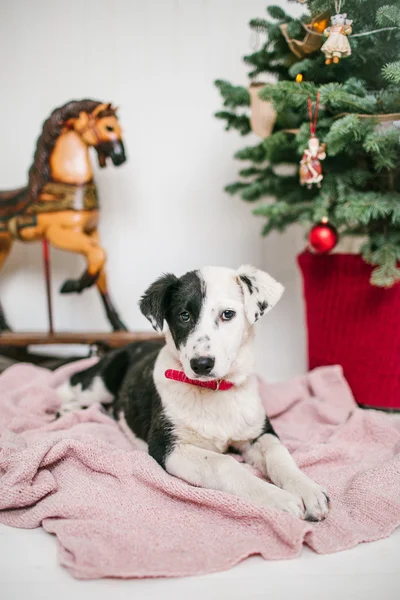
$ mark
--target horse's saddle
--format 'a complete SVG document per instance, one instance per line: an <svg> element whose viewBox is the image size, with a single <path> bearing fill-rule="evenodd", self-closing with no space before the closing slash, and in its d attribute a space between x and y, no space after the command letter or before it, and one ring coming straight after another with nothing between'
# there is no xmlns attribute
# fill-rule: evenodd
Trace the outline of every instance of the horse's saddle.
<svg viewBox="0 0 400 600"><path fill-rule="evenodd" d="M82 185L69 184L50 181L44 185L38 198L34 202L29 201L27 187L14 190L0 192L0 232L9 231L14 235L17 230L23 227L28 227L36 224L36 214L72 210L80 211L85 210L95 210L99 208L97 193L95 185L92 181Z"/></svg>
<svg viewBox="0 0 400 600"><path fill-rule="evenodd" d="M0 191L0 221L6 221L18 214L23 210L27 202L27 186L19 189L4 191Z"/></svg>

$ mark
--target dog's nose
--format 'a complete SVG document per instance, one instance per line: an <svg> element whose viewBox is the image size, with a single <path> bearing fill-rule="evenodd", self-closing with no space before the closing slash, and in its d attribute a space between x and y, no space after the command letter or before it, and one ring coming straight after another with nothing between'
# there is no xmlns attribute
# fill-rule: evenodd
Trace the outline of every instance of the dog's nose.
<svg viewBox="0 0 400 600"><path fill-rule="evenodd" d="M208 375L213 368L215 363L215 359L211 357L202 356L195 358L190 359L190 365L193 371L198 375Z"/></svg>

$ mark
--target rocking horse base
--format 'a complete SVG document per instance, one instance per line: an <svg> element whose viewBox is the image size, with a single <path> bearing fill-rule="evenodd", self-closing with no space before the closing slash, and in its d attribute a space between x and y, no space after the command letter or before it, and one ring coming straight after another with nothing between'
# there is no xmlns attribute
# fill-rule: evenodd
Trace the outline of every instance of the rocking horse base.
<svg viewBox="0 0 400 600"><path fill-rule="evenodd" d="M0 333L0 351L5 347L15 347L22 348L34 345L76 344L94 345L101 344L113 348L121 347L129 343L137 341L143 341L155 339L160 339L160 334L149 332L135 332L119 331L110 333L104 332L57 332L52 334L43 332L8 332Z"/></svg>
<svg viewBox="0 0 400 600"><path fill-rule="evenodd" d="M159 334L148 332L115 332L111 333L97 332L58 332L54 334L38 332L7 332L0 332L0 373L7 367L19 362L27 362L51 369L55 369L62 365L84 357L93 356L102 356L112 349L121 347L132 342L160 339ZM38 348L35 353L35 346L49 346L48 352ZM65 346L62 352L55 350L57 345ZM83 351L76 352L78 345L82 347L78 349Z"/></svg>

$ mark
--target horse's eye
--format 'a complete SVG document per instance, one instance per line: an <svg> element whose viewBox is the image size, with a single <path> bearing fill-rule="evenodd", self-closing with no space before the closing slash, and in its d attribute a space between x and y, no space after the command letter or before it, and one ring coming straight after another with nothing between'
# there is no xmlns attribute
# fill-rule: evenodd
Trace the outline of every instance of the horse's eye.
<svg viewBox="0 0 400 600"><path fill-rule="evenodd" d="M110 132L114 131L114 127L109 125L107 125L106 128L106 130Z"/></svg>

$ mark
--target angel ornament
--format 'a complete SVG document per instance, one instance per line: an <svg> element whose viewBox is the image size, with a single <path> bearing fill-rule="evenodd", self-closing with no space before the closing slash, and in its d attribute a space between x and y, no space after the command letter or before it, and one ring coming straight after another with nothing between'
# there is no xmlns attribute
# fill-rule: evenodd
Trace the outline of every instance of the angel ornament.
<svg viewBox="0 0 400 600"><path fill-rule="evenodd" d="M326 28L324 31L324 36L329 37L322 46L321 50L326 56L325 64L338 63L340 59L351 55L351 48L347 36L352 33L352 20L347 19L347 13L337 14L331 17L331 26Z"/></svg>
<svg viewBox="0 0 400 600"><path fill-rule="evenodd" d="M313 184L315 184L319 187L321 187L321 182L323 178L322 167L320 161L326 159L325 147L326 149L326 144L321 144L316 136L312 135L308 142L308 147L304 151L303 156L300 162L300 185L306 185L310 190Z"/></svg>

